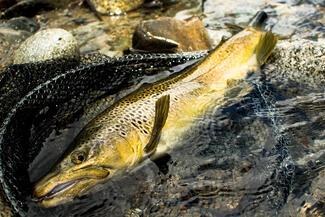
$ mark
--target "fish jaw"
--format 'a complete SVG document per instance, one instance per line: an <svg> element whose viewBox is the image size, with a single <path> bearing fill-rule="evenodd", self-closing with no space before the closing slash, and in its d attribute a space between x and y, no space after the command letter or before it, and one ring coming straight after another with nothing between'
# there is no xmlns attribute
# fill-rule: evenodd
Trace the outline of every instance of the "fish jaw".
<svg viewBox="0 0 325 217"><path fill-rule="evenodd" d="M44 207L53 207L72 200L78 195L80 195L94 186L99 183L104 181L108 176L112 174L112 170L108 168L97 166L93 166L91 167L87 167L76 170L66 172L62 174L58 173L52 173L48 175L36 184L33 192L34 200Z"/></svg>

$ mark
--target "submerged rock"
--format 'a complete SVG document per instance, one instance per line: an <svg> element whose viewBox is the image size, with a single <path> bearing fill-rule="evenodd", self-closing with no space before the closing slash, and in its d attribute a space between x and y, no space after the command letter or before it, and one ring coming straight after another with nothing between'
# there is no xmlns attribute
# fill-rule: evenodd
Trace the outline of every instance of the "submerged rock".
<svg viewBox="0 0 325 217"><path fill-rule="evenodd" d="M8 19L11 18L15 17L22 16L32 17L36 15L41 11L54 9L53 5L49 2L40 0L22 0L7 9L2 13L0 14L0 18Z"/></svg>
<svg viewBox="0 0 325 217"><path fill-rule="evenodd" d="M27 63L34 62L40 62L53 59L79 59L79 47L77 42L73 35L65 30L61 29L46 29L38 32L34 35L29 38L24 42L23 42L19 48L15 53L14 58L14 63L17 64Z"/></svg>
<svg viewBox="0 0 325 217"><path fill-rule="evenodd" d="M13 215L12 211L9 205L6 200L3 192L1 188L0 189L0 217L12 217Z"/></svg>
<svg viewBox="0 0 325 217"><path fill-rule="evenodd" d="M115 15L123 14L124 13L135 9L139 7L143 4L145 0L135 0L131 1L125 0L87 0L88 4L92 7L98 12L102 14Z"/></svg>
<svg viewBox="0 0 325 217"><path fill-rule="evenodd" d="M202 22L199 18L195 17L188 20L179 20L172 18L166 18L160 18L156 20L150 20L141 22L137 27L133 36L132 43L133 49L137 50L153 52L161 52L165 51L172 52L180 52L189 51L206 50L210 49L212 44L207 32Z"/></svg>
<svg viewBox="0 0 325 217"><path fill-rule="evenodd" d="M166 5L167 6L175 3L178 0L135 0L131 1L123 0L88 0L86 1L91 8L93 10L103 15L120 15L125 14L125 13L139 8L143 6L145 8L159 8Z"/></svg>
<svg viewBox="0 0 325 217"><path fill-rule="evenodd" d="M318 200L320 202L325 204L325 169L323 169L319 174L316 179L312 182L311 188L311 192L314 198Z"/></svg>
<svg viewBox="0 0 325 217"><path fill-rule="evenodd" d="M111 56L109 52L112 52L111 46L110 46L106 43L110 38L111 37L107 32L109 28L110 27L103 22L93 22L88 24L80 26L71 31L71 32L78 41L78 43L80 47L80 53L83 54L91 53L95 52L99 52L103 54Z"/></svg>
<svg viewBox="0 0 325 217"><path fill-rule="evenodd" d="M319 9L313 5L304 3L306 4L293 5L281 4L276 5L274 9L277 16L270 20L270 23L274 22L274 26L272 28L272 32L276 33L282 37L288 37L286 38L292 37L296 39L303 38L317 38L324 34L324 30L321 30L322 26L321 21L322 17L324 17L323 13L319 11Z"/></svg>
<svg viewBox="0 0 325 217"><path fill-rule="evenodd" d="M39 24L32 19L25 17L15 17L17 18L13 18L4 23L0 24L0 27L4 28L8 28L19 31L17 30L26 31L32 33L36 32L40 27Z"/></svg>
<svg viewBox="0 0 325 217"><path fill-rule="evenodd" d="M297 38L307 38L311 39L324 37L324 19L325 14L322 7L316 5L322 5L322 3L315 3L320 1L287 1L265 0L248 1L244 0L230 0L226 1L218 0L206 0L203 5L203 9L205 17L203 22L211 29L223 29L226 23L230 23L244 26L248 24L256 12L260 10L265 10L270 15L270 19L267 22L267 29L272 29L272 31L284 38L288 38L292 37Z"/></svg>
<svg viewBox="0 0 325 217"><path fill-rule="evenodd" d="M25 39L32 35L32 33L38 30L39 24L33 20L25 17L14 18L9 20L5 22L0 23L0 70L11 63L12 63L13 55L14 52Z"/></svg>
<svg viewBox="0 0 325 217"><path fill-rule="evenodd" d="M0 0L0 11L5 9L11 6L17 2L14 0Z"/></svg>

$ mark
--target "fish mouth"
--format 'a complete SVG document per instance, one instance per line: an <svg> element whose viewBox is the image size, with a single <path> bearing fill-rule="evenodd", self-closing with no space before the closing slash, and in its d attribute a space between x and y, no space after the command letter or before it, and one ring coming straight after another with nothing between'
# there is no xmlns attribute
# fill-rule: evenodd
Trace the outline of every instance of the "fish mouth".
<svg viewBox="0 0 325 217"><path fill-rule="evenodd" d="M72 200L73 198L78 196L81 193L89 189L99 182L106 179L110 174L109 170L105 167L88 167L82 168L61 174L59 173L54 174L50 174L45 177L35 185L33 195L33 201L39 203L40 203L46 207L50 207L58 205L66 201Z"/></svg>
<svg viewBox="0 0 325 217"><path fill-rule="evenodd" d="M72 181L67 181L67 182L56 185L53 189L46 194L42 196L35 198L35 202L40 202L44 200L53 198L54 197L60 193L65 191L71 188L81 180L70 180Z"/></svg>

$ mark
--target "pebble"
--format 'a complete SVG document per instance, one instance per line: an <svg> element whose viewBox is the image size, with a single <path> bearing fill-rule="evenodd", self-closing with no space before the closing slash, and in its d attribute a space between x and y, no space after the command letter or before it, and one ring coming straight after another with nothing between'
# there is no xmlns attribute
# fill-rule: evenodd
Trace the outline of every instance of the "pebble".
<svg viewBox="0 0 325 217"><path fill-rule="evenodd" d="M48 29L40 31L35 34L24 41L14 55L14 64L20 64L34 62L40 62L52 59L62 59L60 58L69 59L80 59L79 47L77 42L73 35L64 29L55 28L53 29Z"/></svg>

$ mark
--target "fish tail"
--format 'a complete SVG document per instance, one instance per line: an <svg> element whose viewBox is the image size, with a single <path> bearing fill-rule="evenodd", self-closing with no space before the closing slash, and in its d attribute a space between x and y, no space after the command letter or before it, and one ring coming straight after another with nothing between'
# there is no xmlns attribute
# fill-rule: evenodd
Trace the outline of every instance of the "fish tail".
<svg viewBox="0 0 325 217"><path fill-rule="evenodd" d="M268 57L269 57L277 42L277 37L271 32L267 32L263 33L260 39L259 43L256 48L255 51L256 56L258 64L261 65L263 65L266 61Z"/></svg>
<svg viewBox="0 0 325 217"><path fill-rule="evenodd" d="M253 27L257 29L263 29L263 26L268 17L267 13L263 11L259 11L254 17L251 21L249 25L249 26Z"/></svg>

